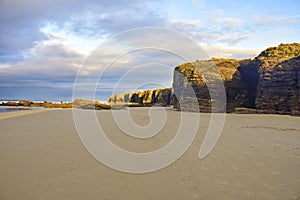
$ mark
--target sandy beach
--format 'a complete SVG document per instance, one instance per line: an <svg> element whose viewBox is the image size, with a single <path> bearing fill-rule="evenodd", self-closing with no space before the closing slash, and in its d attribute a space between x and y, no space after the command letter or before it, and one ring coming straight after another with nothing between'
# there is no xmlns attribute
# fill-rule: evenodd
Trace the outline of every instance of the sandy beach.
<svg viewBox="0 0 300 200"><path fill-rule="evenodd" d="M138 174L126 173L114 170L97 161L86 149L79 139L73 119L72 110L28 111L13 113L1 113L0 119L0 200L32 200L37 199L44 200L48 199L65 200L97 200L134 200L170 199L174 200L193 199L214 200L225 199L232 200L275 199L300 200L300 117L269 115L247 115L227 114L221 137L211 153L203 159L198 158L199 149L207 130L210 119L208 114L201 114L201 118L198 133L193 143L183 156L168 167L150 173ZM167 110L167 121L159 134L149 139L132 138L122 132L114 122L111 111L106 111L97 111L98 121L113 143L129 151L140 152L147 152L156 150L166 145L174 136L180 120L180 112ZM150 121L147 109L132 109L130 113L133 120L141 126L147 125ZM116 112L126 112L124 109Z"/></svg>
<svg viewBox="0 0 300 200"><path fill-rule="evenodd" d="M35 113L47 111L49 110L44 108L42 109L32 110L28 110L13 112L6 112L0 113L0 120L3 119L5 119L21 116Z"/></svg>

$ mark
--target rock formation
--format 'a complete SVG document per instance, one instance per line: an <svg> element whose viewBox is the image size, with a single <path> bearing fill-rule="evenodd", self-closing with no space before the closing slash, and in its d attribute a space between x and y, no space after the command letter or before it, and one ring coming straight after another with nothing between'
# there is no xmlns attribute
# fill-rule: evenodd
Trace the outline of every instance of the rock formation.
<svg viewBox="0 0 300 200"><path fill-rule="evenodd" d="M229 94L227 101L231 104L237 103L234 99L237 95L238 91L242 91L245 87L242 85L240 85L239 81L232 81L233 77L237 72L237 69L240 63L240 61L233 59L218 59L214 58L210 60L185 63L176 67L174 71L173 84L174 98L173 100L174 108L179 110L201 112L212 112L212 100L216 105L216 101L226 102L226 99L219 99L218 97L223 94L226 98L225 93ZM218 109L213 112L221 112L223 109ZM221 84L223 88L217 86Z"/></svg>
<svg viewBox="0 0 300 200"><path fill-rule="evenodd" d="M101 110L104 109L111 109L111 106L110 105L106 103L102 103L98 101L87 100L79 99L75 99L72 104L74 108L89 109Z"/></svg>
<svg viewBox="0 0 300 200"><path fill-rule="evenodd" d="M277 47L268 48L254 59L239 60L227 59L213 59L205 61L199 61L192 63L187 63L177 66L174 71L173 87L174 93L174 108L181 110L190 111L211 112L212 101L215 100L210 96L217 91L209 91L207 86L209 81L212 82L214 81L210 68L217 70L221 77L225 87L227 101L226 112L236 112L243 113L247 112L252 113L271 113L300 115L299 83L300 75L300 44L295 43L293 44L282 44Z"/></svg>
<svg viewBox="0 0 300 200"><path fill-rule="evenodd" d="M110 104L115 107L118 106L146 106L159 105L166 106L171 105L172 95L171 89L169 88L157 88L159 89L140 91L131 92L127 93L117 94L110 96L109 101Z"/></svg>
<svg viewBox="0 0 300 200"><path fill-rule="evenodd" d="M258 68L259 79L257 87L257 94L255 103L257 108L263 110L268 110L275 111L278 113L300 115L300 100L299 95L300 89L300 44L294 44L292 45L281 45L276 48L270 48L260 54L257 59L262 60L262 65Z"/></svg>
<svg viewBox="0 0 300 200"><path fill-rule="evenodd" d="M277 47L272 47L267 49L253 59L246 59L242 60L215 58L200 61L185 63L178 66L174 69L173 84L172 89L160 89L132 92L110 96L109 102L113 105L138 106L150 106L158 103L165 106L169 105L173 105L175 109L184 111L203 112L221 112L252 113L270 113L300 115L300 100L299 95L300 81L300 44L296 43L292 44L282 44Z"/></svg>

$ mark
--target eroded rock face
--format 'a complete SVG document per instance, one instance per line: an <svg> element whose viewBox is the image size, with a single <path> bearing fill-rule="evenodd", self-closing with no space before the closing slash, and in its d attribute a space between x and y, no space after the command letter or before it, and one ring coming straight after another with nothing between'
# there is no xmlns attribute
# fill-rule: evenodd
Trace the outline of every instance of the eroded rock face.
<svg viewBox="0 0 300 200"><path fill-rule="evenodd" d="M296 43L292 44L282 44L276 47L271 47L262 52L256 59L260 60L261 64L258 69L259 79L257 86L255 105L257 109L263 110L274 113L300 115L299 98L299 90L300 52L300 44Z"/></svg>
<svg viewBox="0 0 300 200"><path fill-rule="evenodd" d="M276 58L269 58L265 60L265 61L259 69L259 82L257 87L256 108L264 110L274 110L281 113L286 114L300 114L300 101L299 96L300 80L300 56L294 58L282 61L281 61Z"/></svg>
<svg viewBox="0 0 300 200"><path fill-rule="evenodd" d="M191 63L187 63L177 66L174 71L173 83L174 97L174 108L185 111L202 112L222 112L222 105L226 100L222 98L222 94L227 100L229 107L235 107L235 104L240 104L235 99L243 96L239 94L244 90L245 86L240 83L240 75L237 69L240 65L240 61L233 59L220 59L212 58L214 59L203 61L199 61ZM217 101L220 101L220 106L213 106L217 110L212 110L212 105L219 105Z"/></svg>
<svg viewBox="0 0 300 200"><path fill-rule="evenodd" d="M172 92L170 88L157 88L159 89L140 91L132 92L128 93L118 94L110 96L109 101L112 105L119 105L138 106L150 106L155 104L159 104L163 106L166 106L171 105L172 96Z"/></svg>
<svg viewBox="0 0 300 200"><path fill-rule="evenodd" d="M300 77L300 44L295 43L293 44L282 44L277 47L272 47L267 49L254 59L239 60L229 59L213 59L205 61L200 61L191 63L187 63L177 66L174 71L173 87L174 93L174 108L179 110L201 112L211 112L212 101L214 101L210 92L216 93L216 91L208 91L207 82L213 83L214 79L207 68L211 67L217 70L220 75L225 87L227 101L226 112L246 112L253 113L256 109L255 113L270 113L289 114L300 115L300 110L299 89L300 85L299 81Z"/></svg>
<svg viewBox="0 0 300 200"><path fill-rule="evenodd" d="M211 104L209 92L204 78L201 74L197 67L197 63L184 63L184 64L177 66L174 71L173 82L173 88L174 96L173 105L175 109L184 111L188 111L199 112L200 110L203 112L211 112ZM202 64L209 64L208 62Z"/></svg>

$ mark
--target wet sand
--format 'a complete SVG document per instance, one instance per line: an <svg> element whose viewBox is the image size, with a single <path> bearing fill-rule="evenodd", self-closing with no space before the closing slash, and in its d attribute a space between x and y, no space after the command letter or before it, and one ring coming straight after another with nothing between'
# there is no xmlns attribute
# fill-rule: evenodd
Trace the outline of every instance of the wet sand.
<svg viewBox="0 0 300 200"><path fill-rule="evenodd" d="M198 133L193 143L183 156L168 167L151 173L139 174L126 173L114 170L100 163L85 149L78 136L73 119L72 110L52 110L45 112L27 111L15 113L1 113L0 128L0 200L62 199L83 200L111 200L120 199L124 200L179 199L206 199L250 200L257 199L280 199L295 200L300 198L300 117L269 115L246 115L227 114L225 124L220 139L210 154L203 159L198 159L198 152L208 127L209 119L209 114L201 114L201 118ZM167 122L160 134L148 139L139 139L130 137L122 132L115 124L110 111L97 111L99 122L108 137L117 145L129 151L144 152L156 150L167 144L174 136L180 120L180 112L168 110L167 115ZM131 114L134 121L141 126L147 125L150 121L148 113L145 109L132 109ZM119 112L127 112L123 110Z"/></svg>

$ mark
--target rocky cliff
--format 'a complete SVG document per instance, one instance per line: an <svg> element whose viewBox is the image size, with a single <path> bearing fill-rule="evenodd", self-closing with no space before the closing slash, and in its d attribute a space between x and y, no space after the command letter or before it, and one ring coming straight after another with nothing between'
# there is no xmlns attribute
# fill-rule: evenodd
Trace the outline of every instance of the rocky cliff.
<svg viewBox="0 0 300 200"><path fill-rule="evenodd" d="M110 97L109 102L113 105L138 106L150 106L155 104L168 105L173 105L175 109L184 111L203 112L222 112L253 113L271 113L300 115L300 100L299 95L300 81L300 43L282 44L276 47L272 47L267 49L254 58L241 60L217 58L181 64L174 69L173 84L172 89L159 89L133 92L114 95Z"/></svg>
<svg viewBox="0 0 300 200"><path fill-rule="evenodd" d="M247 113L247 109L240 109L241 107L245 108L249 108L249 112L289 114L295 114L299 115L300 111L299 89L300 69L300 44L295 43L293 44L282 44L277 47L268 48L255 58L243 60L225 59L213 59L205 61L199 61L191 63L187 63L177 66L174 71L173 89L174 91L174 107L179 110L207 112L211 112L212 99L210 94L217 92L208 90L206 77L210 76L208 68L214 69L220 75L225 87L227 102L226 108L227 112L231 112L239 110Z"/></svg>
<svg viewBox="0 0 300 200"><path fill-rule="evenodd" d="M130 92L128 93L118 94L110 96L109 100L109 104L110 102L112 106L149 106L157 104L164 106L166 106L171 105L172 95L171 89L169 88L157 88L159 89L140 91Z"/></svg>
<svg viewBox="0 0 300 200"><path fill-rule="evenodd" d="M212 101L218 101L219 93L226 92L227 94L227 102L230 102L230 104L236 104L237 102L234 98L238 98L238 94L244 91L245 86L235 79L233 80L233 76L238 77L238 73L237 69L240 65L240 61L233 59L220 59L214 58L209 60L185 63L176 67L174 71L173 84L174 98L173 100L174 108L179 110L201 112L211 112ZM221 88L215 87L215 83L219 83L220 81L222 85L224 84L225 88ZM225 98L221 100L225 103ZM210 85L206 84L210 81Z"/></svg>
<svg viewBox="0 0 300 200"><path fill-rule="evenodd" d="M260 54L260 55L256 58L262 62L258 69L259 79L257 87L256 99L255 103L257 108L263 110L267 110L274 111L278 113L287 114L300 114L300 100L299 96L300 80L300 44L291 44L289 45L281 45L277 47L273 48L269 48Z"/></svg>

